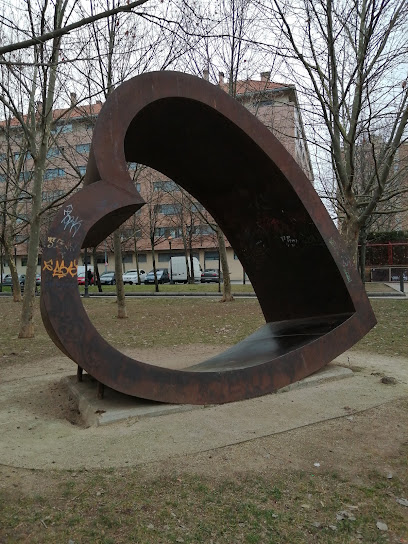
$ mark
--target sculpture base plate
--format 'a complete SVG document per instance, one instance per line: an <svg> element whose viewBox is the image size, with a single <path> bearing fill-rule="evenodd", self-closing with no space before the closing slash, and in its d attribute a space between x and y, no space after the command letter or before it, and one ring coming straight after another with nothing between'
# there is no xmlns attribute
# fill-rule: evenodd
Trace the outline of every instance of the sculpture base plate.
<svg viewBox="0 0 408 544"><path fill-rule="evenodd" d="M61 380L75 400L85 426L101 426L130 419L134 421L141 418L161 416L167 414L200 409L204 410L205 406L161 403L138 398L123 394L105 387L103 399L97 399L97 382L90 376L84 373L82 382L78 382L76 376L66 376ZM354 372L350 369L331 363L314 374L281 389L276 393L283 393L298 388L313 386L335 380L352 377Z"/></svg>

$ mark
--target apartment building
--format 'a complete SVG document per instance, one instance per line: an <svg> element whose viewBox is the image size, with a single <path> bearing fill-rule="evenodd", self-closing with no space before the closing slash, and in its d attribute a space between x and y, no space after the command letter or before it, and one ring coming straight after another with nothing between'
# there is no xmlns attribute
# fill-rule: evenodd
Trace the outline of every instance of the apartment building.
<svg viewBox="0 0 408 544"><path fill-rule="evenodd" d="M212 220L203 207L163 174L143 165L129 163L129 172L146 205L121 227L123 269L128 270L136 267L136 258L141 269L150 270L153 264L153 250L157 267L167 267L170 257L192 252L199 260L202 268L219 268L218 243ZM71 108L53 111L54 124L47 159L42 196L44 215L41 240L45 243L48 228L57 207L61 205L69 191L78 190L86 168L95 121L102 106L100 102L84 106L76 105L76 96L71 94ZM285 146L303 169L309 179L313 182L313 174L296 93L294 86L271 82L269 73L262 73L259 80L236 81L232 94L269 128ZM24 149L21 127L13 118L6 128L6 123L0 124L0 194L14 195L14 209L8 203L9 221L14 219L14 255L19 273L24 273L27 260L27 238L29 234L26 223L29 214L30 200L30 187L33 159L28 149ZM114 269L112 236L95 249L99 272ZM244 271L230 244L226 241L231 277L232 281L243 281ZM232 90L220 72L218 85L227 93ZM3 260L4 273L8 272L8 262Z"/></svg>

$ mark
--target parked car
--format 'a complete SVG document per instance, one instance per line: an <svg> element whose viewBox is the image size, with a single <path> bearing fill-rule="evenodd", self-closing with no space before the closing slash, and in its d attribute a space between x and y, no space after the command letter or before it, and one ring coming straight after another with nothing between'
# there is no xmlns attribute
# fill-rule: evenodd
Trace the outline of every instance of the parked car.
<svg viewBox="0 0 408 544"><path fill-rule="evenodd" d="M123 283L126 284L130 284L130 285L139 283L138 282L138 275L137 270L130 270L123 274ZM146 273L143 269L139 269L141 284L145 281L146 277Z"/></svg>
<svg viewBox="0 0 408 544"><path fill-rule="evenodd" d="M81 274L77 276L78 280L78 285L85 285L85 274ZM94 283L94 278L92 275L90 282L88 279L88 285L93 285Z"/></svg>
<svg viewBox="0 0 408 544"><path fill-rule="evenodd" d="M4 279L3 281L3 285L6 286L12 286L12 277L11 275L7 275ZM25 275L20 275L18 276L20 285L23 286L25 285Z"/></svg>
<svg viewBox="0 0 408 544"><path fill-rule="evenodd" d="M36 284L37 286L41 285L41 274L36 274Z"/></svg>
<svg viewBox="0 0 408 544"><path fill-rule="evenodd" d="M116 284L115 273L116 272L104 272L100 277L100 283L103 284L114 285Z"/></svg>
<svg viewBox="0 0 408 544"><path fill-rule="evenodd" d="M166 268L158 268L160 269L156 269L157 280L159 284L168 283L170 282L170 278L168 269ZM147 284L154 284L155 282L154 276L154 272L152 269L147 275L145 280L144 283Z"/></svg>
<svg viewBox="0 0 408 544"><path fill-rule="evenodd" d="M203 273L201 275L201 283L210 283L214 282L215 283L219 283L220 278L219 277L219 271L216 269L205 269ZM221 282L222 280L222 273L221 275Z"/></svg>
<svg viewBox="0 0 408 544"><path fill-rule="evenodd" d="M400 274L393 273L391 277L391 281L400 281ZM403 275L403 280L404 282L408 281L408 274L404 272Z"/></svg>

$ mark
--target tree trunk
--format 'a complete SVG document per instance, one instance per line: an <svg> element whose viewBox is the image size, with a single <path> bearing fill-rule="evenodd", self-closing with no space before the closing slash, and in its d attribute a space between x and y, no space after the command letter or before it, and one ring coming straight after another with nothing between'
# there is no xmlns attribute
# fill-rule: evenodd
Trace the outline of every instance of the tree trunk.
<svg viewBox="0 0 408 544"><path fill-rule="evenodd" d="M159 292L159 287L157 277L156 266L154 244L154 239L151 238L151 242L152 258L153 267L155 286L155 292Z"/></svg>
<svg viewBox="0 0 408 544"><path fill-rule="evenodd" d="M364 285L365 283L365 273L366 255L367 237L367 233L365 228L361 229L360 237L359 258L359 262L360 276L363 283Z"/></svg>
<svg viewBox="0 0 408 544"><path fill-rule="evenodd" d="M6 256L9 263L10 272L12 277L12 286L13 302L21 302L22 300L21 291L18 277L17 268L14 260L14 256L12 252L12 245L7 242L5 245Z"/></svg>
<svg viewBox="0 0 408 544"><path fill-rule="evenodd" d="M141 285L140 270L139 263L139 259L137 245L137 238L135 235L133 238L134 243L134 247L135 255L136 266L138 281L137 280L138 285Z"/></svg>
<svg viewBox="0 0 408 544"><path fill-rule="evenodd" d="M26 275L23 301L20 325L19 338L30 338L34 337L34 308L35 296L36 278L40 232L40 217L37 212L30 222L30 238L28 250ZM38 193L33 199L33 207L35 210L35 200L41 200L41 191L38 199ZM38 202L38 208L41 202Z"/></svg>
<svg viewBox="0 0 408 544"><path fill-rule="evenodd" d="M351 218L343 221L341 225L341 235L344 241L347 248L348 248L351 261L357 270L358 252L358 244L360 231L360 227L357 221Z"/></svg>
<svg viewBox="0 0 408 544"><path fill-rule="evenodd" d="M122 274L122 257L121 244L120 233L117 229L113 234L114 244L115 270L116 283L117 301L118 312L117 317L121 319L128 317L126 309L125 298L125 293Z"/></svg>
<svg viewBox="0 0 408 544"><path fill-rule="evenodd" d="M38 156L34 163L32 207L30 221L30 235L28 249L26 277L20 324L19 338L32 338L34 334L34 320L33 322L36 282L36 274L38 259L41 219L40 215L41 205L42 188L50 136L53 119L53 112L58 63L61 41L61 37L54 37L52 47L51 62L49 70L48 82L44 81L42 90L45 97L45 103L43 109L44 117L41 121L41 139ZM54 19L55 29L60 27L65 9L63 3L55 3ZM30 100L32 109L33 95ZM35 77L34 86L36 81Z"/></svg>
<svg viewBox="0 0 408 544"><path fill-rule="evenodd" d="M190 283L190 277L188 263L188 256L187 258L188 253L188 249L187 240L184 230L184 228L182 228L182 238L183 246L185 254L186 267L187 273L187 283Z"/></svg>
<svg viewBox="0 0 408 544"><path fill-rule="evenodd" d="M190 273L190 283L193 284L195 283L195 273L194 269L193 252L191 245L190 247L190 258L189 256L190 264L190 268L191 272Z"/></svg>
<svg viewBox="0 0 408 544"><path fill-rule="evenodd" d="M188 242L189 246L189 250L190 270L190 274L189 283L194 284L195 280L195 276L193 262L193 249L192 244L193 222L191 222L190 226Z"/></svg>
<svg viewBox="0 0 408 544"><path fill-rule="evenodd" d="M231 291L231 287L230 276L227 258L224 236L222 231L217 224L217 236L219 251L219 259L220 259L223 276L223 295L220 302L230 302L234 300Z"/></svg>

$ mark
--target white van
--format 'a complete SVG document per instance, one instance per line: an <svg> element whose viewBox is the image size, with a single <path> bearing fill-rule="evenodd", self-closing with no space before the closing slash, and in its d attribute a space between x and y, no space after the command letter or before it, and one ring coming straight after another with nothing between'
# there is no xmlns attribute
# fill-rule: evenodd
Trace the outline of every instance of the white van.
<svg viewBox="0 0 408 544"><path fill-rule="evenodd" d="M170 277L172 282L174 283L178 282L183 283L187 283L187 277L186 256L178 256L176 257L171 257L168 268ZM197 258L193 256L194 279L194 283L201 283L201 276L202 270L199 262ZM188 269L190 272L190 259L188 256Z"/></svg>

